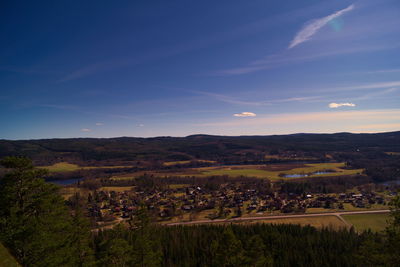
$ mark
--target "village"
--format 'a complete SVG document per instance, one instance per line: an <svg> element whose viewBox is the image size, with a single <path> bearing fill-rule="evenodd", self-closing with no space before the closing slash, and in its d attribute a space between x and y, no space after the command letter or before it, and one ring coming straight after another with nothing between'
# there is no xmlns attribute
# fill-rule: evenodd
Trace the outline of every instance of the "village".
<svg viewBox="0 0 400 267"><path fill-rule="evenodd" d="M388 194L383 192L378 193L370 191L352 192L333 194L315 194L305 193L301 194L272 192L261 187L257 188L250 186L228 183L217 189L212 190L197 186L191 186L179 185L162 190L137 191L133 188L125 191L109 190L95 190L87 195L87 214L95 225L102 225L116 222L131 218L135 215L138 208L142 205L146 206L153 219L158 222L168 222L191 221L201 219L216 219L257 216L264 215L295 214L326 212L383 209L387 209L386 205L395 193Z"/></svg>

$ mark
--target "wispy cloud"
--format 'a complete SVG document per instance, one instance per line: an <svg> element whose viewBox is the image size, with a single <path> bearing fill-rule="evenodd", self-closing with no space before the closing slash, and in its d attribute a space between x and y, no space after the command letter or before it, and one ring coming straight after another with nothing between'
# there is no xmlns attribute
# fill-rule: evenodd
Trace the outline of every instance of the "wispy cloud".
<svg viewBox="0 0 400 267"><path fill-rule="evenodd" d="M233 114L233 116L238 117L255 117L256 115L255 113L251 112L241 112L243 113L239 113Z"/></svg>
<svg viewBox="0 0 400 267"><path fill-rule="evenodd" d="M345 106L351 107L355 107L356 105L353 103L333 103L335 102L329 104L330 109L331 108L337 108Z"/></svg>
<svg viewBox="0 0 400 267"><path fill-rule="evenodd" d="M382 121L393 120L397 122L400 115L400 109L380 109L382 110L346 111L320 112L304 113L294 113L278 114L264 115L262 114L251 120L238 120L220 121L207 123L197 124L197 126L233 127L269 125L291 125L295 124L318 123L349 122Z"/></svg>
<svg viewBox="0 0 400 267"><path fill-rule="evenodd" d="M184 43L180 43L160 50L148 51L144 55L131 59L126 57L114 59L104 60L85 65L78 68L63 76L58 82L66 82L82 78L99 73L104 72L123 67L137 65L146 62L160 59L181 54L186 52L193 51L214 45L231 41L264 31L271 28L274 28L276 24L284 24L289 23L297 19L301 19L307 17L316 12L320 12L326 8L326 3L320 3L316 4L288 12L277 14L274 16L265 18L248 23L229 30L225 32L220 32L207 36L202 36L197 39L190 40Z"/></svg>
<svg viewBox="0 0 400 267"><path fill-rule="evenodd" d="M385 73L395 73L400 72L400 69L386 69L382 70L380 70L368 71L362 73L370 74Z"/></svg>
<svg viewBox="0 0 400 267"><path fill-rule="evenodd" d="M219 101L227 103L236 105L249 106L266 106L271 105L275 103L294 102L305 102L314 101L321 98L320 96L293 97L285 98L272 99L263 101L257 100L259 101L249 100L247 99L245 100L239 97L228 96L228 95L212 93L194 90L189 90L189 92L202 95L209 96Z"/></svg>
<svg viewBox="0 0 400 267"><path fill-rule="evenodd" d="M190 90L188 91L197 94L211 97L219 101L231 104L238 105L257 106L267 105L268 103L265 101L254 101L239 99L236 97L228 96L228 95L212 93L208 92L194 90Z"/></svg>
<svg viewBox="0 0 400 267"><path fill-rule="evenodd" d="M391 88L399 87L400 85L400 81L388 81L386 82L376 82L365 84L349 86L333 88L328 89L327 91L346 91L357 90L376 89L382 89L387 88L391 89L393 91L395 91L395 89L392 89Z"/></svg>
<svg viewBox="0 0 400 267"><path fill-rule="evenodd" d="M299 31L291 42L288 48L290 49L298 45L311 39L312 36L314 35L324 26L330 21L354 9L356 5L352 4L346 8L338 11L332 14L325 17L313 20L306 23L300 31Z"/></svg>
<svg viewBox="0 0 400 267"><path fill-rule="evenodd" d="M91 132L91 129L87 128L83 128L82 127L81 132Z"/></svg>
<svg viewBox="0 0 400 267"><path fill-rule="evenodd" d="M383 97L389 94L391 94L398 91L398 88L390 88L385 90L369 93L368 93L359 97L353 98L351 99L354 100L366 100L374 98L375 99L381 97Z"/></svg>
<svg viewBox="0 0 400 267"><path fill-rule="evenodd" d="M94 124L97 126L103 126L104 124L105 123L98 122Z"/></svg>
<svg viewBox="0 0 400 267"><path fill-rule="evenodd" d="M245 65L247 66L228 69L218 70L209 74L215 76L224 76L241 75L255 72L263 70L273 69L293 64L307 62L333 56L347 55L351 54L368 52L384 50L398 48L400 45L398 42L393 44L367 45L362 46L358 46L339 48L333 48L329 51L323 51L311 53L306 52L305 54L298 55L294 55L286 53L286 52L274 55L272 55L253 61Z"/></svg>

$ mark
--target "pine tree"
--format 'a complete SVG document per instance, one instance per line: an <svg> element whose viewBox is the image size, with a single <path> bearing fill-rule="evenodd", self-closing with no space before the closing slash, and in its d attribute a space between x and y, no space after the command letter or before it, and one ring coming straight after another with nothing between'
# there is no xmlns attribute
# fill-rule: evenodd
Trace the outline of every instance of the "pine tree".
<svg viewBox="0 0 400 267"><path fill-rule="evenodd" d="M104 267L113 266L123 267L127 266L131 266L132 257L132 253L134 252L133 248L126 240L122 238L115 237L108 240L102 244L103 249L101 250L103 251L99 265Z"/></svg>
<svg viewBox="0 0 400 267"><path fill-rule="evenodd" d="M399 254L400 248L400 197L399 195L393 199L390 204L391 206L391 220L389 225L386 229L386 238L387 236L386 245L388 257L387 266L400 266L400 252Z"/></svg>
<svg viewBox="0 0 400 267"><path fill-rule="evenodd" d="M241 242L235 235L233 231L231 226L227 226L224 230L221 238L218 243L218 248L216 249L215 258L213 265L216 266L222 266L226 267L241 266L245 263L245 259L243 247Z"/></svg>
<svg viewBox="0 0 400 267"><path fill-rule="evenodd" d="M272 257L269 252L266 251L266 247L263 241L259 235L254 235L249 240L248 239L245 256L246 254L246 261L249 266L273 266L273 262Z"/></svg>
<svg viewBox="0 0 400 267"><path fill-rule="evenodd" d="M162 257L161 252L160 246L158 242L158 238L151 234L152 228L149 217L147 209L144 205L141 205L136 215L130 223L131 229L133 236L133 244L134 250L132 256L132 260L133 266L149 267L156 266L160 266Z"/></svg>
<svg viewBox="0 0 400 267"><path fill-rule="evenodd" d="M10 171L1 179L0 190L0 241L9 248L22 265L31 266L59 266L72 265L73 257L70 247L69 233L71 233L71 219L67 209L61 196L57 193L58 187L52 184L46 183L42 177L47 173L43 170L34 168L31 161L26 158L12 157L8 157L0 161L2 165Z"/></svg>
<svg viewBox="0 0 400 267"><path fill-rule="evenodd" d="M71 249L74 256L73 259L75 261L74 266L80 267L87 266L93 266L94 262L93 251L90 246L91 241L91 237L89 223L88 218L84 217L83 210L81 206L81 199L79 193L77 193L72 197L76 200L73 201L74 205L73 207L72 222L72 230L70 234Z"/></svg>

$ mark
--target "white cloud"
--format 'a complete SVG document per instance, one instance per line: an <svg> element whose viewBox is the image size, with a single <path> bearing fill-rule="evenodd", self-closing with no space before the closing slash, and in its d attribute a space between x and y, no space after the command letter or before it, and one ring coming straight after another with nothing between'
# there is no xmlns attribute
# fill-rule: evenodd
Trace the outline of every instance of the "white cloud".
<svg viewBox="0 0 400 267"><path fill-rule="evenodd" d="M330 103L329 106L331 108L338 108L344 106L354 107L357 106L353 103Z"/></svg>
<svg viewBox="0 0 400 267"><path fill-rule="evenodd" d="M84 132L91 132L91 129L86 128L82 128L81 131Z"/></svg>
<svg viewBox="0 0 400 267"><path fill-rule="evenodd" d="M104 124L105 123L98 122L94 124L97 126L103 126Z"/></svg>
<svg viewBox="0 0 400 267"><path fill-rule="evenodd" d="M241 112L243 113L239 113L233 114L233 116L238 117L255 117L256 115L255 113L251 112Z"/></svg>
<svg viewBox="0 0 400 267"><path fill-rule="evenodd" d="M211 127L241 127L245 126L249 128L242 128L248 130L253 126L260 126L264 125L281 127L288 125L290 130L295 124L300 125L303 130L304 125L314 124L318 126L327 123L328 128L334 126L334 122L339 123L349 122L349 124L353 128L357 126L353 123L358 121L358 124L387 123L392 123L393 120L396 124L400 115L400 109L383 109L381 110L365 110L361 111L357 110L350 110L344 111L340 110L336 111L308 113L294 113L274 114L264 115L262 114L251 120L236 120L234 119L207 123L195 124L196 126Z"/></svg>
<svg viewBox="0 0 400 267"><path fill-rule="evenodd" d="M144 127L144 124L139 124L136 126L140 127Z"/></svg>
<svg viewBox="0 0 400 267"><path fill-rule="evenodd" d="M313 35L317 33L319 29L320 29L324 26L330 21L354 9L355 5L353 4L348 7L344 9L338 11L332 14L325 17L313 20L310 21L306 23L300 31L299 31L291 42L288 48L290 49L306 41L310 40Z"/></svg>

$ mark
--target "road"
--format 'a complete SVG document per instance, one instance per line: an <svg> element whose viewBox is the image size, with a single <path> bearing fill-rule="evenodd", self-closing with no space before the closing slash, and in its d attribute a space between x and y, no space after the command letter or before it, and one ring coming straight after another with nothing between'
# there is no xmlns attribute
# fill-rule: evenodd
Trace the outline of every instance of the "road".
<svg viewBox="0 0 400 267"><path fill-rule="evenodd" d="M302 214L290 215L275 215L255 217L243 217L228 219L203 220L183 222L179 222L166 224L164 224L168 226L181 225L196 224L213 223L224 223L244 221L265 220L273 219L296 218L308 217L325 216L336 216L347 225L350 224L344 220L341 215L364 214L377 213L387 213L391 210L367 210L365 211L355 211L323 213Z"/></svg>

